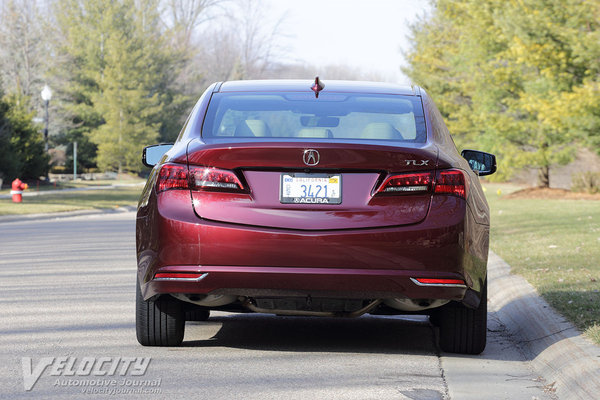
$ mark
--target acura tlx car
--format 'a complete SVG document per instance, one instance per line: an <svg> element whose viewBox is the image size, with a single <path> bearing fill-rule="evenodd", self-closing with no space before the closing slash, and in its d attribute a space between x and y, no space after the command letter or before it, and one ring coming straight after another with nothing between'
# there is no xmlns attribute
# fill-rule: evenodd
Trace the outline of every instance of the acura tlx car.
<svg viewBox="0 0 600 400"><path fill-rule="evenodd" d="M477 176L494 173L497 164L494 155L468 149L459 154L436 106L421 87L367 82L323 81L313 80L232 81L212 84L199 99L175 143L145 147L143 164L153 167L138 206L136 229L138 272L136 315L137 340L144 346L176 346L183 343L185 320L207 320L210 310L304 316L355 317L363 315L426 314L438 329L442 351L477 354L484 350L486 339L486 278L490 212Z"/></svg>

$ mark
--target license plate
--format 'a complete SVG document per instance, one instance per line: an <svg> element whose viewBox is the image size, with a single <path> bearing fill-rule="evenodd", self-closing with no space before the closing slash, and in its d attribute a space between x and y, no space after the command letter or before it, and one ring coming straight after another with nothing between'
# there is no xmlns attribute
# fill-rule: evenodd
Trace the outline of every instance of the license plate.
<svg viewBox="0 0 600 400"><path fill-rule="evenodd" d="M315 174L293 173L285 173L281 174L280 189L280 202L284 204L341 204L341 175L337 174Z"/></svg>

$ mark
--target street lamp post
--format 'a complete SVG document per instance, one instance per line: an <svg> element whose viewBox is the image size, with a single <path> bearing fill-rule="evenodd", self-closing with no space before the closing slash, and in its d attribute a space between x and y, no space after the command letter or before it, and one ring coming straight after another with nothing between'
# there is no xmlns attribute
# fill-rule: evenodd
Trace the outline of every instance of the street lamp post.
<svg viewBox="0 0 600 400"><path fill-rule="evenodd" d="M48 85L45 85L41 92L41 96L44 101L45 105L45 118L44 116L45 123L44 134L45 152L48 152L48 137L49 119L49 115L48 111L49 103L52 97L52 92Z"/></svg>

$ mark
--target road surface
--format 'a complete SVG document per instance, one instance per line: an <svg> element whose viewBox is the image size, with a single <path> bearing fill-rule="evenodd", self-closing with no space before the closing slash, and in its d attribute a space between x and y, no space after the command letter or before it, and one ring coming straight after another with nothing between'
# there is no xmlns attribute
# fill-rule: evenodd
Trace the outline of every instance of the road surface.
<svg viewBox="0 0 600 400"><path fill-rule="evenodd" d="M276 399L549 399L554 397L544 391L545 382L535 374L493 313L489 314L489 345L481 356L465 356L440 353L436 345L435 331L425 317L363 317L349 320L296 317L277 317L261 314L213 313L208 323L187 322L184 346L177 348L148 348L140 346L135 339L134 299L135 295L135 214L129 212L44 220L0 223L0 398L45 398L68 399L115 397L121 398Z"/></svg>

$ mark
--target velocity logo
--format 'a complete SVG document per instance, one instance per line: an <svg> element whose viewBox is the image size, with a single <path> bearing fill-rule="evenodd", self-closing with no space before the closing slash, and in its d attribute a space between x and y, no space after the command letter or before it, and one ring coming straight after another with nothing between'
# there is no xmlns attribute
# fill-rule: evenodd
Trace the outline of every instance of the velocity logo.
<svg viewBox="0 0 600 400"><path fill-rule="evenodd" d="M85 357L80 359L76 357L44 357L40 359L34 367L31 357L22 357L22 364L24 389L30 392L44 372L48 370L50 376L85 377L143 376L146 372L151 360L149 357Z"/></svg>

